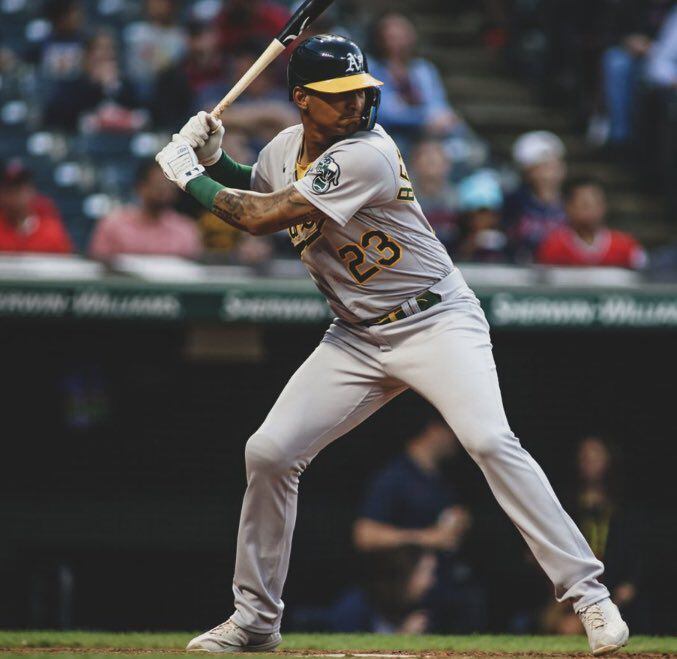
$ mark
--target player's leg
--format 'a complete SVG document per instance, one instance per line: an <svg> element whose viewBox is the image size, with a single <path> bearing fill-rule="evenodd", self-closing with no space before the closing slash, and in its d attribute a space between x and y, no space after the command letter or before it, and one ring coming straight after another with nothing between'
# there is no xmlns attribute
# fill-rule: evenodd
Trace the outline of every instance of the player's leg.
<svg viewBox="0 0 677 659"><path fill-rule="evenodd" d="M376 360L345 350L324 341L290 379L262 425L246 444L247 489L244 498L239 529L234 584L236 611L232 619L239 626L251 632L269 633L279 628L283 607L281 596L287 573L296 512L299 476L318 452L334 440L346 433L403 390L402 384L387 382ZM365 352L378 349L365 345Z"/></svg>
<svg viewBox="0 0 677 659"><path fill-rule="evenodd" d="M543 471L510 430L503 407L486 321L478 302L470 297L441 305L442 310L423 322L426 326L392 347L393 362L388 371L422 394L439 410L483 472L495 497L523 536L540 564L555 586L557 599L573 598L577 610L610 596L607 590L596 578L604 571L601 562L596 559L583 536L560 504Z"/></svg>

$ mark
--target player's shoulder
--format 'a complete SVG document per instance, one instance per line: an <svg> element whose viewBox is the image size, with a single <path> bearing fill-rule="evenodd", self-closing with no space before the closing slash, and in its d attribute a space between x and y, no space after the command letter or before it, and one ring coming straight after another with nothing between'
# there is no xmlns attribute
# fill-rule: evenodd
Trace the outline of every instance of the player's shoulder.
<svg viewBox="0 0 677 659"><path fill-rule="evenodd" d="M626 232L614 229L608 229L611 242L614 244L622 246L634 246L640 243L630 234Z"/></svg>
<svg viewBox="0 0 677 659"><path fill-rule="evenodd" d="M303 128L301 124L297 124L284 129L280 132L261 149L260 155L264 154L268 155L273 154L278 154L287 150L293 143L301 138L303 132Z"/></svg>
<svg viewBox="0 0 677 659"><path fill-rule="evenodd" d="M397 145L379 123L371 130L367 130L359 131L338 143L338 145L345 146L356 145L365 146L380 152L387 157L397 154Z"/></svg>
<svg viewBox="0 0 677 659"><path fill-rule="evenodd" d="M332 150L343 151L351 154L351 158L360 163L365 167L382 167L390 165L391 169L396 172L398 168L399 152L396 145L392 139L378 123L372 130L359 131L345 139L335 144Z"/></svg>
<svg viewBox="0 0 677 659"><path fill-rule="evenodd" d="M302 124L296 124L286 128L281 131L269 142L267 146L276 145L285 145L291 141L298 138L303 132L303 128Z"/></svg>

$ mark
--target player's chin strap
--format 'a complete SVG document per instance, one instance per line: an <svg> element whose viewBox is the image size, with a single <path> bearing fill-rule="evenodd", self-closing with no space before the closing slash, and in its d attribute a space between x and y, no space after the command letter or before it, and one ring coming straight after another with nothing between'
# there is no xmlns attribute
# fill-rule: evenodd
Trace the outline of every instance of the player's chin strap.
<svg viewBox="0 0 677 659"><path fill-rule="evenodd" d="M380 104L381 94L380 90L376 87L372 87L367 89L366 88L365 109L360 126L362 130L372 130L374 127L376 122L378 109Z"/></svg>

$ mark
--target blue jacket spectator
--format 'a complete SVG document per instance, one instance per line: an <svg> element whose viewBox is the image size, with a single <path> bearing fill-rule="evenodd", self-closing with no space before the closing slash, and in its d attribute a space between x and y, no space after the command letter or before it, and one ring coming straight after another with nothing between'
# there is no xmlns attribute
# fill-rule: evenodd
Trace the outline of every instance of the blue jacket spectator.
<svg viewBox="0 0 677 659"><path fill-rule="evenodd" d="M441 471L442 464L456 453L458 445L454 434L441 419L434 417L409 441L403 454L395 458L374 477L354 526L354 541L357 549L366 553L392 551L411 546L435 553L438 559L437 584L430 594L430 628L439 631L451 631L462 633L483 629L485 622L483 594L473 581L470 570L460 559L458 554L471 523L470 513L459 502L459 497Z"/></svg>
<svg viewBox="0 0 677 659"><path fill-rule="evenodd" d="M381 17L374 27L372 42L373 56L370 60L370 69L374 76L384 82L381 108L379 112L379 121L393 136L400 145L423 133L441 137L447 137L466 128L449 105L443 83L435 66L427 60L414 55L417 38L415 29L411 22L401 14L391 13Z"/></svg>

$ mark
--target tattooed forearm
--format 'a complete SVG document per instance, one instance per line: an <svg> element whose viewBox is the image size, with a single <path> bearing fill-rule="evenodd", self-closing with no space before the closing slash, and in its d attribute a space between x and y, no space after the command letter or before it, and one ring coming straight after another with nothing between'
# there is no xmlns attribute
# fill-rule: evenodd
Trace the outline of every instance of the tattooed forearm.
<svg viewBox="0 0 677 659"><path fill-rule="evenodd" d="M270 233L294 225L321 219L324 214L304 198L292 185L282 190L269 194L242 191L226 188L217 193L211 212L233 227L256 235Z"/></svg>
<svg viewBox="0 0 677 659"><path fill-rule="evenodd" d="M245 205L243 195L238 191L228 189L224 189L218 193L214 201L212 212L222 220L240 230L247 231L247 227L243 220L245 214L244 207Z"/></svg>

